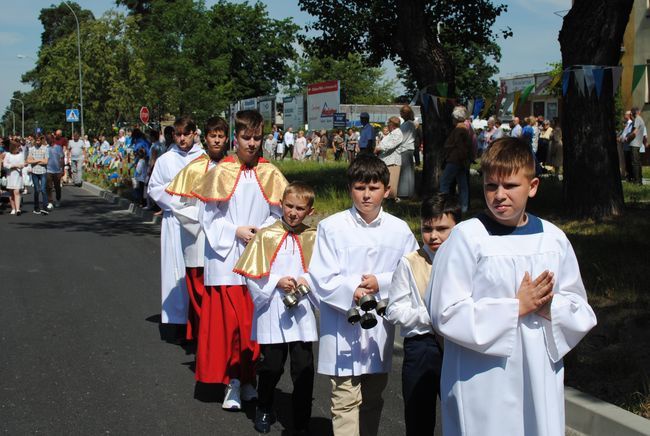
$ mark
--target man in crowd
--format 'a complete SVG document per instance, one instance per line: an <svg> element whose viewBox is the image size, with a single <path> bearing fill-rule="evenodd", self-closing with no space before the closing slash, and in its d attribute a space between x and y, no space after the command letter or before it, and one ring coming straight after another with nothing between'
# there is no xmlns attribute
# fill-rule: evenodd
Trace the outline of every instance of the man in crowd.
<svg viewBox="0 0 650 436"><path fill-rule="evenodd" d="M83 165L85 158L86 151L85 142L79 138L79 134L75 132L73 135L73 140L68 142L68 150L73 182L76 186L81 186L83 173Z"/></svg>
<svg viewBox="0 0 650 436"><path fill-rule="evenodd" d="M634 124L633 125L632 131L628 137L630 150L631 162L632 182L636 184L642 184L641 155L641 147L644 146L644 137L646 134L645 124L642 118L638 108L634 107L631 111L631 116Z"/></svg>
<svg viewBox="0 0 650 436"><path fill-rule="evenodd" d="M359 153L373 153L375 145L375 139L374 130L372 126L369 122L369 114L366 112L362 112L360 115L360 120L363 127L362 128L360 133L359 144Z"/></svg>

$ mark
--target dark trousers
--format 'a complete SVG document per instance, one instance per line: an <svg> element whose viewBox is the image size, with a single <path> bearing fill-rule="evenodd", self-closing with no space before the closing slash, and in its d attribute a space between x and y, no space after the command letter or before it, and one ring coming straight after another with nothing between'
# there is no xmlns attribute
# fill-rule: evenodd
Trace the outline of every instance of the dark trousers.
<svg viewBox="0 0 650 436"><path fill-rule="evenodd" d="M301 430L307 428L311 416L314 373L312 343L298 341L289 343L269 344L260 344L260 356L257 369L258 379L258 405L262 411L268 412L272 411L274 392L283 372L288 353L290 357L290 371L293 384L292 403L293 410L294 430Z"/></svg>
<svg viewBox="0 0 650 436"><path fill-rule="evenodd" d="M640 147L632 147L631 145L630 150L631 161L632 177L632 182L638 184L642 184L642 167L641 160Z"/></svg>
<svg viewBox="0 0 650 436"><path fill-rule="evenodd" d="M406 430L406 435L433 435L436 422L436 397L439 397L440 389L440 379L442 363L442 353L433 335L419 335L404 339L404 357L402 369L402 385Z"/></svg>
<svg viewBox="0 0 650 436"><path fill-rule="evenodd" d="M32 173L32 180L34 187L34 211L40 211L39 200L39 193L42 204L43 209L46 209L48 201L48 198L46 184L46 173L40 174L36 174Z"/></svg>
<svg viewBox="0 0 650 436"><path fill-rule="evenodd" d="M47 173L47 191L49 199L52 199L52 190L54 190L56 194L56 201L60 201L61 197L61 181L62 173Z"/></svg>

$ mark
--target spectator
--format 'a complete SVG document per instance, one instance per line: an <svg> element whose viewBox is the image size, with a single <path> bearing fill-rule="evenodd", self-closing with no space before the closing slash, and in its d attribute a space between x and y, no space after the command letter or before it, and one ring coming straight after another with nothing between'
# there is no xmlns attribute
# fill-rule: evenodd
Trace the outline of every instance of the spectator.
<svg viewBox="0 0 650 436"><path fill-rule="evenodd" d="M368 153L372 154L374 150L375 144L375 139L374 130L372 126L369 121L369 114L366 112L362 112L360 115L360 120L363 127L362 128L360 133L359 144L359 153Z"/></svg>
<svg viewBox="0 0 650 436"><path fill-rule="evenodd" d="M47 204L48 206L47 186L46 188L47 180L48 148L44 137L40 136L36 138L34 146L29 149L29 154L26 162L32 166L32 170L31 175L34 188L34 208L33 213L36 214L48 215ZM42 209L40 206L42 202Z"/></svg>
<svg viewBox="0 0 650 436"><path fill-rule="evenodd" d="M289 127L286 132L284 136L284 150L282 158L283 160L288 154L290 158L293 158L294 140L294 136L292 127Z"/></svg>
<svg viewBox="0 0 650 436"><path fill-rule="evenodd" d="M553 167L554 175L559 175L561 171L563 163L563 148L562 133L561 126L557 117L553 119L552 126L552 131L550 141L549 143L550 147L549 158L549 164Z"/></svg>
<svg viewBox="0 0 650 436"><path fill-rule="evenodd" d="M640 152L642 146L644 146L645 124L639 112L639 108L633 107L631 113L633 124L632 132L628 135L628 139L630 148L632 176L632 183L638 184L642 184L642 168Z"/></svg>
<svg viewBox="0 0 650 436"><path fill-rule="evenodd" d="M68 142L68 151L73 183L77 186L81 186L83 175L83 168L86 152L84 141L80 140L79 134L75 132L73 135L73 140Z"/></svg>
<svg viewBox="0 0 650 436"><path fill-rule="evenodd" d="M520 120L519 117L514 117L510 124L511 130L510 136L513 137L520 137L522 134L522 130L523 130L520 124Z"/></svg>
<svg viewBox="0 0 650 436"><path fill-rule="evenodd" d="M13 215L21 215L21 190L24 188L21 170L25 165L25 159L23 154L21 151L20 142L12 141L9 146L9 153L6 153L3 161L3 166L6 172L7 182L7 186L6 187L10 195L10 203L12 208L11 213Z"/></svg>
<svg viewBox="0 0 650 436"><path fill-rule="evenodd" d="M320 131L319 140L319 155L321 162L325 162L327 159L327 150L330 144L329 138L328 137L327 132L324 128Z"/></svg>
<svg viewBox="0 0 650 436"><path fill-rule="evenodd" d="M623 129L617 138L620 167L621 176L625 178L628 182L631 181L631 160L628 136L632 132L634 123L632 119L631 111L627 110L624 115Z"/></svg>
<svg viewBox="0 0 650 436"><path fill-rule="evenodd" d="M339 161L343 153L344 145L344 141L345 143L344 137L343 130L339 129L335 131L335 133L332 139L332 144L334 151L334 157L335 161Z"/></svg>
<svg viewBox="0 0 650 436"><path fill-rule="evenodd" d="M60 144L53 142L48 148L48 158L46 171L47 185L47 193L49 201L47 206L47 210L52 210L55 206L59 208L61 197L61 190L62 178L64 170L64 150ZM55 191L55 197L52 196L52 191ZM52 202L52 198L56 198L54 204Z"/></svg>
<svg viewBox="0 0 650 436"><path fill-rule="evenodd" d="M136 162L134 176L134 203L139 206L143 207L146 206L146 202L144 198L145 187L148 180L147 171L148 173L148 164L146 156L146 152L144 147L140 147L137 152L136 157Z"/></svg>
<svg viewBox="0 0 650 436"><path fill-rule="evenodd" d="M307 150L307 141L304 135L304 131L300 130L298 133L298 138L296 138L295 143L294 150L294 154L293 158L298 160L302 160L305 158L305 154Z"/></svg>
<svg viewBox="0 0 650 436"><path fill-rule="evenodd" d="M401 168L401 158L400 147L403 141L403 135L400 126L400 119L397 117L391 117L388 121L387 129L389 133L385 135L374 151L378 156L387 166L390 176L388 188L389 188L389 194L388 198L399 201L397 194Z"/></svg>
<svg viewBox="0 0 650 436"><path fill-rule="evenodd" d="M345 138L346 142L346 148L347 158L348 162L352 162L354 159L358 151L359 135L353 128L349 128L347 134Z"/></svg>
<svg viewBox="0 0 650 436"><path fill-rule="evenodd" d="M446 140L444 146L444 168L440 183L440 191L445 194L450 194L452 185L456 181L459 191L459 197L462 212L467 212L469 205L469 190L467 172L469 168L472 144L470 135L465 123L467 119L467 109L462 106L457 106L452 113L452 120L455 126Z"/></svg>
<svg viewBox="0 0 650 436"><path fill-rule="evenodd" d="M275 158L275 152L277 144L276 139L275 141L273 133L269 133L264 143L263 150L265 157L270 160Z"/></svg>
<svg viewBox="0 0 650 436"><path fill-rule="evenodd" d="M398 187L397 196L404 198L412 198L415 192L415 182L414 155L416 151L417 128L414 122L415 115L412 109L409 105L404 105L400 110L400 117L404 120L400 126L403 138L400 145L401 165Z"/></svg>

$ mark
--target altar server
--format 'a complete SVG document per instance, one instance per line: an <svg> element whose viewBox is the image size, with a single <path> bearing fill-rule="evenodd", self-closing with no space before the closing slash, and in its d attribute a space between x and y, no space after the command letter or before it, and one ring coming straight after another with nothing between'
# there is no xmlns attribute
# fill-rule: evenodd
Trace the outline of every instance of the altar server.
<svg viewBox="0 0 650 436"><path fill-rule="evenodd" d="M276 419L273 409L274 391L282 375L288 353L290 357L291 376L294 388L292 395L293 425L293 434L308 434L308 426L311 415L314 372L312 344L318 337L316 321L312 306L316 302L312 293L302 296L297 292L299 283L306 283L302 277L307 272L313 249L316 233L315 229L304 224L303 220L313 213L314 191L310 186L300 182L293 182L286 188L282 200L283 217L270 226L260 230L239 259L234 271L245 277L255 306L252 335L260 345L260 361L257 368L258 378L258 403L254 427L258 432L268 433ZM294 306L288 306L283 302L286 297Z"/></svg>
<svg viewBox="0 0 650 436"><path fill-rule="evenodd" d="M201 318L197 351L196 380L205 383L219 383L228 385L222 407L231 410L241 410L241 402L257 398L255 387L255 364L259 351L257 343L251 339L252 320L254 307L243 277L232 270L246 246L260 228L271 224L281 217L280 201L287 182L278 169L260 157L260 149L263 136L263 118L257 110L244 110L235 115L235 135L238 146L236 155L225 158L216 168L205 175L192 193L203 202L199 205L199 221L206 236L204 278L206 289L201 306Z"/></svg>
<svg viewBox="0 0 650 436"><path fill-rule="evenodd" d="M176 120L174 124L175 134L175 142L167 152L159 158L150 178L148 189L148 196L154 200L164 212L161 227L161 285L162 303L161 320L163 324L170 324L174 335L178 339L184 338L188 309L188 298L185 280L185 267L180 235L180 223L173 213L173 204L178 203L178 199L164 191L174 177L189 163L204 153L202 146L194 144L194 137L196 130L196 125L193 120L188 117L183 117Z"/></svg>
<svg viewBox="0 0 650 436"><path fill-rule="evenodd" d="M376 435L383 404L382 393L386 385L391 366L394 335L394 327L380 316L375 327L365 330L357 323L353 325L348 322L346 313L365 295L373 295L379 299L387 298L392 276L401 257L417 249L416 240L405 222L383 211L382 202L390 193L388 168L379 158L369 154L362 154L355 159L346 172L353 207L322 220L318 225L316 245L308 271L320 299L320 327L318 372L330 376L332 421L335 436Z"/></svg>
<svg viewBox="0 0 650 436"><path fill-rule="evenodd" d="M573 348L596 323L595 315L588 303L577 260L570 243L562 231L551 223L526 212L527 199L535 196L540 181L535 177L535 163L529 145L517 138L504 138L496 141L487 149L481 161L487 207L485 212L456 226L435 257L428 305L434 328L445 337L441 385L443 435L521 435L558 436L565 435L563 366L562 357Z"/></svg>
<svg viewBox="0 0 650 436"><path fill-rule="evenodd" d="M217 117L212 117L206 122L205 131L205 142L207 153L201 155L190 163L181 171L175 177L165 190L170 195L178 196L178 202L172 203L172 209L181 226L181 244L183 251L186 270L186 283L188 291L189 301L186 340L197 340L200 315L200 309L201 299L204 294L203 273L205 236L198 221L198 200L191 193L205 173L219 163L226 153L225 147L228 134L228 126L224 119Z"/></svg>
<svg viewBox="0 0 650 436"><path fill-rule="evenodd" d="M404 357L402 367L402 389L406 432L407 436L414 435L433 436L436 423L436 398L439 394L440 375L442 364L442 338L435 335L424 301L431 275L433 260L438 250L448 237L452 229L461 220L461 207L455 199L444 194L439 194L424 200L421 206L421 235L423 243L422 248L408 254L401 259L394 274L389 291L389 304L386 311L386 318L392 323L400 326L400 332L404 339L403 343Z"/></svg>

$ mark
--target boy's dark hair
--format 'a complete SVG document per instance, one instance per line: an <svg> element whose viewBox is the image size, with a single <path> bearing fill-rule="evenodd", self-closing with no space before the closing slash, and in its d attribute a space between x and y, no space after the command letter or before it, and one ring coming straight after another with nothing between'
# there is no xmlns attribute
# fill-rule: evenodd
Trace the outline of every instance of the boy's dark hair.
<svg viewBox="0 0 650 436"><path fill-rule="evenodd" d="M311 186L304 182L298 181L292 182L286 187L282 197L283 202L285 197L290 194L295 194L299 199L307 201L309 208L313 207L313 205L315 198L315 191Z"/></svg>
<svg viewBox="0 0 650 436"><path fill-rule="evenodd" d="M238 111L235 116L235 135L242 131L252 130L256 130L261 127L263 127L263 117L258 110L244 110L242 111Z"/></svg>
<svg viewBox="0 0 650 436"><path fill-rule="evenodd" d="M505 137L497 140L486 149L481 158L481 170L484 176L495 176L500 178L509 176L523 170L526 177L532 180L535 176L535 164L532 152L530 147L524 140L514 137Z"/></svg>
<svg viewBox="0 0 650 436"><path fill-rule="evenodd" d="M219 117L211 117L206 121L205 128L203 133L206 135L211 132L215 132L220 131L227 135L229 130L227 122L223 118Z"/></svg>
<svg viewBox="0 0 650 436"><path fill-rule="evenodd" d="M442 217L444 215L451 215L456 223L460 222L462 218L461 207L456 197L447 194L439 193L429 197L425 198L421 204L420 213L420 217L423 222Z"/></svg>
<svg viewBox="0 0 650 436"><path fill-rule="evenodd" d="M356 157L347 170L347 180L349 188L356 182L366 183L379 182L383 183L385 187L389 186L390 175L386 164L376 156L367 154L363 154Z"/></svg>
<svg viewBox="0 0 650 436"><path fill-rule="evenodd" d="M164 139L165 137L166 147L170 147L174 142L174 127L172 126L166 126L163 131Z"/></svg>
<svg viewBox="0 0 650 436"><path fill-rule="evenodd" d="M174 129L182 129L184 133L196 132L197 128L196 123L188 116L184 116L176 119L174 123Z"/></svg>

